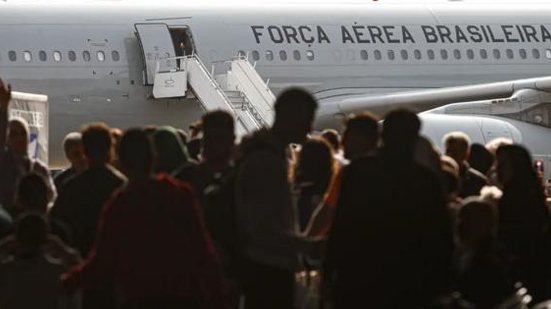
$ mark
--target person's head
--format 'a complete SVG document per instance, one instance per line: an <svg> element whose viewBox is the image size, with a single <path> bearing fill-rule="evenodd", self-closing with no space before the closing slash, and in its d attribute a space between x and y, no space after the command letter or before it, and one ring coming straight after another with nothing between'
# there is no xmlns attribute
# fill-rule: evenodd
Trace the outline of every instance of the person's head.
<svg viewBox="0 0 551 309"><path fill-rule="evenodd" d="M519 145L505 145L498 148L496 153L497 165L497 172L498 180L502 185L506 186L511 183L527 185L538 185L538 178L533 166L531 155L525 148Z"/></svg>
<svg viewBox="0 0 551 309"><path fill-rule="evenodd" d="M332 129L326 129L321 133L321 137L330 144L330 145L335 153L339 152L341 148L341 142L340 135L336 130Z"/></svg>
<svg viewBox="0 0 551 309"><path fill-rule="evenodd" d="M234 120L232 115L225 111L219 110L207 113L202 118L203 129L202 146L202 159L207 162L228 164L231 159L233 152L235 140L234 125Z"/></svg>
<svg viewBox="0 0 551 309"><path fill-rule="evenodd" d="M445 154L450 157L454 159L459 165L461 165L468 160L470 152L470 139L468 135L462 132L457 131L446 134L443 138L443 142L445 149Z"/></svg>
<svg viewBox="0 0 551 309"><path fill-rule="evenodd" d="M306 138L307 134L311 131L314 118L318 103L309 93L302 89L296 88L289 88L281 93L278 97L274 105L275 113L275 118L272 130L281 141L286 144L292 143L301 144Z"/></svg>
<svg viewBox="0 0 551 309"><path fill-rule="evenodd" d="M342 141L345 157L350 160L374 150L378 145L380 135L379 122L379 118L373 114L368 112L364 112L359 114L353 115L347 119Z"/></svg>
<svg viewBox="0 0 551 309"><path fill-rule="evenodd" d="M471 167L485 175L488 174L494 163L494 155L483 145L477 143L473 143L470 148L470 156L468 162Z"/></svg>
<svg viewBox="0 0 551 309"><path fill-rule="evenodd" d="M82 134L79 132L72 132L67 134L63 142L63 146L66 158L70 163L73 168L78 172L85 170L87 166L87 161L85 156L84 151L82 140Z"/></svg>
<svg viewBox="0 0 551 309"><path fill-rule="evenodd" d="M492 140L485 144L486 149L493 155L495 156L497 152L497 149L501 147L502 146L509 145L513 145L513 140L509 138L499 137L499 138L492 139Z"/></svg>
<svg viewBox="0 0 551 309"><path fill-rule="evenodd" d="M468 198L460 209L457 222L457 230L458 238L462 246L467 249L475 250L493 243L497 233L498 217L496 208L490 203L473 198Z"/></svg>
<svg viewBox="0 0 551 309"><path fill-rule="evenodd" d="M109 127L103 123L93 123L86 126L81 130L83 147L84 147L84 152L90 166L97 166L106 164L111 162L113 153L112 145L113 146L112 136Z"/></svg>
<svg viewBox="0 0 551 309"><path fill-rule="evenodd" d="M8 127L7 144L8 149L14 153L21 156L28 156L29 133L30 134L28 123L24 119L20 118L14 118L9 121Z"/></svg>
<svg viewBox="0 0 551 309"><path fill-rule="evenodd" d="M326 189L333 174L334 161L333 152L330 145L323 138L308 138L303 144L299 153L295 173L296 181L312 182L323 191Z"/></svg>
<svg viewBox="0 0 551 309"><path fill-rule="evenodd" d="M23 212L31 211L43 214L46 213L49 200L48 188L43 177L35 173L31 173L23 176L18 183L16 195L16 203L18 208Z"/></svg>
<svg viewBox="0 0 551 309"><path fill-rule="evenodd" d="M190 158L196 161L200 161L202 145L202 139L200 138L193 138L188 142L187 146L187 150Z"/></svg>
<svg viewBox="0 0 551 309"><path fill-rule="evenodd" d="M387 155L397 156L403 159L412 159L415 147L416 147L420 129L421 127L421 123L418 117L415 113L405 109L397 109L388 113L385 118L383 123L382 138L384 150Z"/></svg>
<svg viewBox="0 0 551 309"><path fill-rule="evenodd" d="M193 139L199 137L202 132L202 125L201 121L197 121L189 125L190 139Z"/></svg>
<svg viewBox="0 0 551 309"><path fill-rule="evenodd" d="M157 130L153 136L153 140L156 153L158 157L156 168L156 172L171 173L188 161L187 153L184 145L183 145L179 136L175 129L171 127L162 127L157 129Z"/></svg>
<svg viewBox="0 0 551 309"><path fill-rule="evenodd" d="M45 217L40 214L31 212L21 215L17 220L15 226L15 236L17 244L16 255L19 256L33 256L41 254L43 251L43 247L46 245L49 232L49 226Z"/></svg>
<svg viewBox="0 0 551 309"><path fill-rule="evenodd" d="M155 162L155 155L149 135L144 129L138 128L133 128L126 131L123 135L120 142L118 152L119 161L122 170L129 178L129 179L141 177L148 177L152 174Z"/></svg>

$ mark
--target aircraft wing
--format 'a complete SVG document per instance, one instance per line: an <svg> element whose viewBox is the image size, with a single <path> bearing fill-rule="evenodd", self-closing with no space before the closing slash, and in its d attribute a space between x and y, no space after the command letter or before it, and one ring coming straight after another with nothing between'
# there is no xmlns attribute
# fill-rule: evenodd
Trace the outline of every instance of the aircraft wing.
<svg viewBox="0 0 551 309"><path fill-rule="evenodd" d="M416 111L420 111L452 103L507 98L511 97L519 90L527 89L551 92L551 77L539 77L535 78L482 84L424 90L393 93L384 95L357 95L346 98L341 98L331 104L332 108L331 113L336 114L347 114L366 110L381 111L387 111L399 107L409 108Z"/></svg>

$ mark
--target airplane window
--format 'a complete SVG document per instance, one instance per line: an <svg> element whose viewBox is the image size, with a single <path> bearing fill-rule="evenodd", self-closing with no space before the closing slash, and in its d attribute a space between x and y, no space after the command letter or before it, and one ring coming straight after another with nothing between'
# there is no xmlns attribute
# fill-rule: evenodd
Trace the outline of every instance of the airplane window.
<svg viewBox="0 0 551 309"><path fill-rule="evenodd" d="M44 62L45 61L47 60L47 55L45 51L41 50L40 52L39 50L39 60Z"/></svg>
<svg viewBox="0 0 551 309"><path fill-rule="evenodd" d="M456 49L453 52L454 58L459 60L460 58L461 60L461 54L460 50Z"/></svg>
<svg viewBox="0 0 551 309"><path fill-rule="evenodd" d="M114 50L114 51L111 52L111 56L113 61L118 62L120 60L120 56L119 52Z"/></svg>
<svg viewBox="0 0 551 309"><path fill-rule="evenodd" d="M32 55L30 51L24 51L23 53L23 57L26 62L30 62L32 59Z"/></svg>
<svg viewBox="0 0 551 309"><path fill-rule="evenodd" d="M546 53L546 58L549 59L551 59L551 49L547 49L545 55Z"/></svg>
<svg viewBox="0 0 551 309"><path fill-rule="evenodd" d="M467 58L472 60L473 58L474 60L474 51L472 49L468 49L466 53L467 54Z"/></svg>
<svg viewBox="0 0 551 309"><path fill-rule="evenodd" d="M487 51L488 50L482 49L480 51L480 57L483 59L487 59L488 56Z"/></svg>
<svg viewBox="0 0 551 309"><path fill-rule="evenodd" d="M501 58L501 54L499 49L493 49L493 55L495 59L499 59Z"/></svg>
<svg viewBox="0 0 551 309"><path fill-rule="evenodd" d="M368 60L368 54L367 50L361 50L360 55L361 59L364 60Z"/></svg>
<svg viewBox="0 0 551 309"><path fill-rule="evenodd" d="M17 59L17 55L15 51L9 51L8 56L10 61L15 62Z"/></svg>
<svg viewBox="0 0 551 309"><path fill-rule="evenodd" d="M258 61L260 58L260 54L257 50L253 50L255 51L252 51L252 57L254 61Z"/></svg>
<svg viewBox="0 0 551 309"><path fill-rule="evenodd" d="M435 59L435 55L434 50L430 49L428 50L427 51L427 55L430 60L434 60Z"/></svg>
<svg viewBox="0 0 551 309"><path fill-rule="evenodd" d="M286 61L287 59L287 55L286 51L282 50L279 52L280 58L282 61Z"/></svg>
<svg viewBox="0 0 551 309"><path fill-rule="evenodd" d="M273 61L274 57L273 52L269 50L267 50L266 53L266 59L269 61Z"/></svg>
<svg viewBox="0 0 551 309"><path fill-rule="evenodd" d="M533 58L538 59L540 58L540 53L538 49L533 49L532 52Z"/></svg>
<svg viewBox="0 0 551 309"><path fill-rule="evenodd" d="M246 57L246 55L245 51L241 50L240 49L237 53L237 56L240 57Z"/></svg>
<svg viewBox="0 0 551 309"><path fill-rule="evenodd" d="M507 48L506 53L508 59L512 59L514 58L514 54L512 49L508 49Z"/></svg>
<svg viewBox="0 0 551 309"><path fill-rule="evenodd" d="M300 51L296 50L294 50L293 53L293 57L296 61L300 61L301 60L301 56Z"/></svg>
<svg viewBox="0 0 551 309"><path fill-rule="evenodd" d="M444 49L441 49L440 52L441 57L443 60L447 60L448 58L448 51Z"/></svg>
<svg viewBox="0 0 551 309"><path fill-rule="evenodd" d="M407 60L409 56L407 50L403 50L405 49L401 50L401 57L403 60Z"/></svg>
<svg viewBox="0 0 551 309"><path fill-rule="evenodd" d="M388 50L387 52L387 56L389 60L394 60L395 58L395 54L393 50Z"/></svg>
<svg viewBox="0 0 551 309"><path fill-rule="evenodd" d="M97 54L97 60L101 62L105 61L105 53L102 51L98 51Z"/></svg>
<svg viewBox="0 0 551 309"><path fill-rule="evenodd" d="M382 58L382 54L380 50L375 50L374 52L374 56L376 60L381 60Z"/></svg>
<svg viewBox="0 0 551 309"><path fill-rule="evenodd" d="M520 49L519 51L519 55L521 59L526 59L527 57L527 53L525 49Z"/></svg>
<svg viewBox="0 0 551 309"><path fill-rule="evenodd" d="M63 59L62 58L61 52L57 51L54 51L53 55L54 61L59 62Z"/></svg>
<svg viewBox="0 0 551 309"><path fill-rule="evenodd" d="M421 51L417 49L415 50L414 51L414 55L415 59L420 60L422 57Z"/></svg>
<svg viewBox="0 0 551 309"><path fill-rule="evenodd" d="M89 61L91 60L91 56L89 51L83 51L83 57L84 61L88 62Z"/></svg>
<svg viewBox="0 0 551 309"><path fill-rule="evenodd" d="M307 50L306 52L306 56L308 60L314 60L315 56L314 52L311 50Z"/></svg>
<svg viewBox="0 0 551 309"><path fill-rule="evenodd" d="M68 59L72 62L76 61L76 52L74 51L69 51L68 54Z"/></svg>

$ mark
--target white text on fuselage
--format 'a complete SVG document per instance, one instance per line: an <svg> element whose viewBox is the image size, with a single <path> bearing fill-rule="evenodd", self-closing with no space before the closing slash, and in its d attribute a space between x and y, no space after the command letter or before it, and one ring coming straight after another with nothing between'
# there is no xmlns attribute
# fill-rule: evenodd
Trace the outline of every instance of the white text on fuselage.
<svg viewBox="0 0 551 309"><path fill-rule="evenodd" d="M427 43L431 44L440 43L536 43L551 42L551 28L547 25L410 25L406 26L386 25L340 25L337 30L332 26L308 25L255 25L251 26L252 33L257 44L268 42L279 44L329 44L335 42L359 44L368 43L396 44L419 43Z"/></svg>

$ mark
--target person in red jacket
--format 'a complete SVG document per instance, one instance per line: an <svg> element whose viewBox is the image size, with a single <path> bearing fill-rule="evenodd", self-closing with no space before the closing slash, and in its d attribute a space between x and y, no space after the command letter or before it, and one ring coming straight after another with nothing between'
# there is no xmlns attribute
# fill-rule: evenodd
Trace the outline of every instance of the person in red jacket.
<svg viewBox="0 0 551 309"><path fill-rule="evenodd" d="M128 184L115 193L105 206L94 247L86 261L65 275L62 280L69 289L87 288L110 282L114 283L120 301L124 308L227 308L227 293L223 281L221 269L210 237L207 231L196 199L189 185L178 181L166 175L152 176L154 157L150 142L144 130L140 129L129 129L122 138L119 148L119 158L122 169L129 179Z"/></svg>

